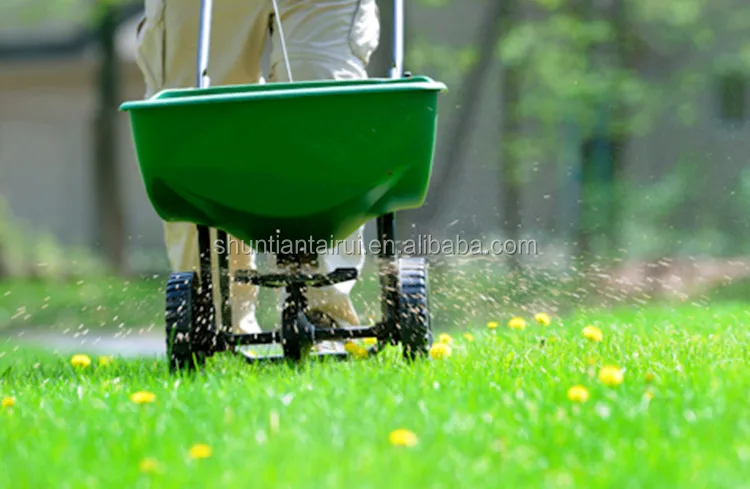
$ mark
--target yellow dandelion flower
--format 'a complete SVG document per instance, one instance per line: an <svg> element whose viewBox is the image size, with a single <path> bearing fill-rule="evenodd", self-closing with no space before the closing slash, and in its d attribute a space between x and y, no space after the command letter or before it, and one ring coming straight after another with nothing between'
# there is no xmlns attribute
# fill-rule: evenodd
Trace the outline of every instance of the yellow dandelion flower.
<svg viewBox="0 0 750 489"><path fill-rule="evenodd" d="M102 356L98 358L98 362L100 366L107 366L112 364L114 360L112 356Z"/></svg>
<svg viewBox="0 0 750 489"><path fill-rule="evenodd" d="M526 321L522 318L517 316L512 318L511 318L508 323L508 327L512 329L524 330L526 327Z"/></svg>
<svg viewBox="0 0 750 489"><path fill-rule="evenodd" d="M360 359L368 357L368 352L366 348L351 341L349 341L344 344L345 351L356 358Z"/></svg>
<svg viewBox="0 0 750 489"><path fill-rule="evenodd" d="M364 338L363 342L365 346L375 346L377 343L377 338Z"/></svg>
<svg viewBox="0 0 750 489"><path fill-rule="evenodd" d="M146 473L150 473L155 472L159 469L159 465L158 461L153 458L144 458L140 463L139 467L142 472Z"/></svg>
<svg viewBox="0 0 750 489"><path fill-rule="evenodd" d="M210 457L212 453L211 447L205 444L195 444L190 448L189 453L190 458L195 459L205 459Z"/></svg>
<svg viewBox="0 0 750 489"><path fill-rule="evenodd" d="M71 359L71 366L78 368L85 368L90 366L91 360L89 356L84 354L75 354Z"/></svg>
<svg viewBox="0 0 750 489"><path fill-rule="evenodd" d="M652 373L654 372L647 372L645 376L645 381L648 383L652 382L655 378L655 375Z"/></svg>
<svg viewBox="0 0 750 489"><path fill-rule="evenodd" d="M130 400L137 404L153 403L156 397L153 393L146 391L139 391L132 394L131 393Z"/></svg>
<svg viewBox="0 0 750 489"><path fill-rule="evenodd" d="M547 313L541 312L542 313L537 313L534 317L535 320L539 323L544 326L549 326L551 323L551 319L549 315Z"/></svg>
<svg viewBox="0 0 750 489"><path fill-rule="evenodd" d="M603 338L603 335L600 329L591 325L588 325L583 330L583 336L587 339L594 342L601 342Z"/></svg>
<svg viewBox="0 0 750 489"><path fill-rule="evenodd" d="M443 343L436 343L431 346L429 353L430 357L436 360L441 360L447 358L451 356L452 352L450 345Z"/></svg>
<svg viewBox="0 0 750 489"><path fill-rule="evenodd" d="M443 333L439 335L439 343L447 344L451 344L453 341L453 339L449 334Z"/></svg>
<svg viewBox="0 0 750 489"><path fill-rule="evenodd" d="M389 436L389 440L392 445L397 446L413 447L418 443L418 439L416 435L409 430L405 429L398 429L391 432Z"/></svg>
<svg viewBox="0 0 750 489"><path fill-rule="evenodd" d="M464 333L463 336L467 341L471 342L474 340L474 336L472 334L468 333Z"/></svg>
<svg viewBox="0 0 750 489"><path fill-rule="evenodd" d="M604 384L608 386L614 386L618 385L622 383L624 378L624 374L622 370L614 366L604 366L600 371L598 376L600 381Z"/></svg>
<svg viewBox="0 0 750 489"><path fill-rule="evenodd" d="M486 324L487 328L491 329L495 329L498 327L499 323L495 321L491 321Z"/></svg>
<svg viewBox="0 0 750 489"><path fill-rule="evenodd" d="M10 408L14 406L16 402L15 398L13 397L3 397L1 402L0 400L0 405L4 408Z"/></svg>
<svg viewBox="0 0 750 489"><path fill-rule="evenodd" d="M585 402L589 399L589 393L585 387L577 385L570 388L568 392L568 397L570 401L582 403Z"/></svg>
<svg viewBox="0 0 750 489"><path fill-rule="evenodd" d="M354 357L358 359L364 359L368 357L369 355L368 349L362 346L359 346L353 354Z"/></svg>

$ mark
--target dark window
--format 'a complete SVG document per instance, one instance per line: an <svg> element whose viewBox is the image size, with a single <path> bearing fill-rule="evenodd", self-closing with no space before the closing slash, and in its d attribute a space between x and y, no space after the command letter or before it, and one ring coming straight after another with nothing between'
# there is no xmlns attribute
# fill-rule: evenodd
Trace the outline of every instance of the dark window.
<svg viewBox="0 0 750 489"><path fill-rule="evenodd" d="M719 79L719 107L721 119L728 122L740 122L745 120L747 108L748 81L746 74L735 72L721 75Z"/></svg>

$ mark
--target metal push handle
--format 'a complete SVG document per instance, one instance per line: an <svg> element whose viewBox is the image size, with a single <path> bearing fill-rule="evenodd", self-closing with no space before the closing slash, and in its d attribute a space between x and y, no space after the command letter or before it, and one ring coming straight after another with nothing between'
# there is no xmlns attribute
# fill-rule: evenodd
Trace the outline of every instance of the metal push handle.
<svg viewBox="0 0 750 489"><path fill-rule="evenodd" d="M208 88L210 85L210 79L207 72L208 68L210 45L210 36L212 12L212 0L201 0L201 6L198 45L196 83L197 88Z"/></svg>
<svg viewBox="0 0 750 489"><path fill-rule="evenodd" d="M199 41L197 58L196 87L201 88L209 88L211 79L208 75L208 67L210 47L210 40L213 0L201 0L201 6L199 32ZM393 65L390 71L390 77L394 79L401 78L403 74L404 50L404 7L403 0L393 0L394 15L393 60ZM293 80L278 8L277 0L272 0L288 76L290 82Z"/></svg>
<svg viewBox="0 0 750 489"><path fill-rule="evenodd" d="M206 88L210 86L210 78L208 75L208 67L210 47L210 40L213 0L201 0L200 23L199 27L198 50L196 68L196 86L199 88ZM280 18L277 0L272 0L276 22L281 41L281 46L289 80L293 81L290 64L287 52L285 39Z"/></svg>
<svg viewBox="0 0 750 489"><path fill-rule="evenodd" d="M393 79L401 78L403 75L404 53L404 7L403 0L393 0L393 17L394 21L393 46L393 66L391 69L390 77Z"/></svg>

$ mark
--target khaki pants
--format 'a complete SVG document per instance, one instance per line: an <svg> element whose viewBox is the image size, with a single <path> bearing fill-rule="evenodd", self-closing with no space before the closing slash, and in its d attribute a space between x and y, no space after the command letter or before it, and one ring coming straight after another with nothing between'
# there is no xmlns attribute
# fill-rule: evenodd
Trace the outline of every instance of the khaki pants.
<svg viewBox="0 0 750 489"><path fill-rule="evenodd" d="M371 55L378 45L380 33L379 14L375 0L277 0L284 38L294 81L325 79L359 79L367 77L366 68ZM211 85L243 84L263 82L260 63L271 30L271 66L268 82L289 81L271 0L213 0L209 66ZM137 62L145 77L147 99L163 89L194 87L196 83L196 64L201 0L145 0L145 17L139 27ZM165 242L172 271L198 270L197 228L193 223L164 222ZM349 297L354 281L323 288L309 289L307 295L310 308L326 313L344 325L360 323ZM258 292L257 286L232 283L230 294L235 325L247 332L260 331L254 314ZM352 267L361 271L364 264L364 248L361 228L347 238L346 249L340 253L335 249L319 258L321 272L329 272L338 267ZM230 249L230 271L255 267L255 254L245 252L250 248L234 244ZM213 229L211 243L215 242L215 233ZM222 311L217 300L217 312Z"/></svg>

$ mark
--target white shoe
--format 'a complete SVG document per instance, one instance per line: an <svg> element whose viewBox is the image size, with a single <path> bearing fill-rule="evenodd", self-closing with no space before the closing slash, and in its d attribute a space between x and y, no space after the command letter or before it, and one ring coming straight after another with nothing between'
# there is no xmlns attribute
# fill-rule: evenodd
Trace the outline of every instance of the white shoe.
<svg viewBox="0 0 750 489"><path fill-rule="evenodd" d="M241 319L239 323L239 329L245 334L255 334L263 332L254 316L255 315L248 315Z"/></svg>
<svg viewBox="0 0 750 489"><path fill-rule="evenodd" d="M331 354L338 353L346 353L345 343L338 341L326 340L318 342L314 347L314 351L320 353L327 353Z"/></svg>

